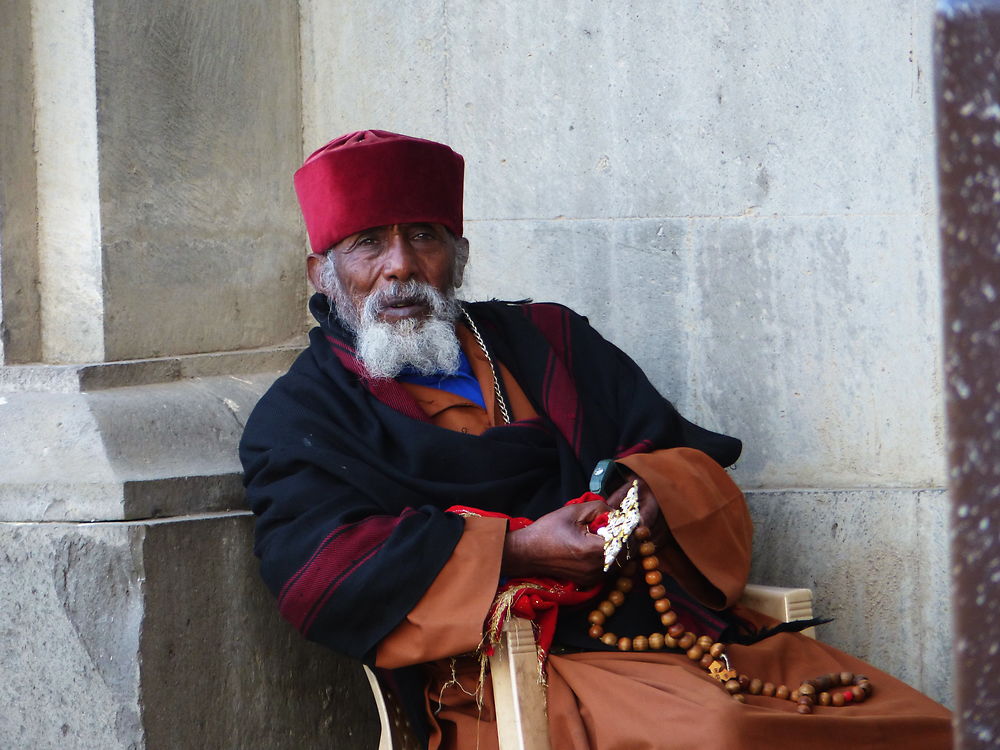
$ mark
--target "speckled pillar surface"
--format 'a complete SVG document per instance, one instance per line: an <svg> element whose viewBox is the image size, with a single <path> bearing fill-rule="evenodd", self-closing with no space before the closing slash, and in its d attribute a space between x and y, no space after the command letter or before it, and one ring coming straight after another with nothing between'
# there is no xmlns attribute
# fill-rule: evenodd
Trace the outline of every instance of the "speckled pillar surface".
<svg viewBox="0 0 1000 750"><path fill-rule="evenodd" d="M944 0L938 4L935 39L942 247L945 301L945 343L950 480L953 496L952 527L957 736L961 750L1000 747L1000 524L1000 303L996 302L1000 289L1000 2L996 0Z"/></svg>

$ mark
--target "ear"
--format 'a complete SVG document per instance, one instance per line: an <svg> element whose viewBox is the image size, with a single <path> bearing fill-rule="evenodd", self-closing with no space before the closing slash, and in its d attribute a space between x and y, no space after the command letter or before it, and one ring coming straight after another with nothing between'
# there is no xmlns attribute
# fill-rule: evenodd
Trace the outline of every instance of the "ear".
<svg viewBox="0 0 1000 750"><path fill-rule="evenodd" d="M455 255L453 275L453 284L456 289L461 287L463 282L465 269L469 258L469 241L464 237L460 237L455 240Z"/></svg>
<svg viewBox="0 0 1000 750"><path fill-rule="evenodd" d="M321 271L325 260L325 256L312 253L307 258L307 274L310 282L316 290L325 294L326 293L321 286Z"/></svg>

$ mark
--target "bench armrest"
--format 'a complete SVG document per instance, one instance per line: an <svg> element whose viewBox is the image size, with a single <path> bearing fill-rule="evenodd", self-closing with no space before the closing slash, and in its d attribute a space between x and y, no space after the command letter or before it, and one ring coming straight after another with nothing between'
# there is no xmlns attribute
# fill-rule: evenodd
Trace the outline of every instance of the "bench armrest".
<svg viewBox="0 0 1000 750"><path fill-rule="evenodd" d="M783 622L791 622L797 620L813 618L812 601L812 590L805 588L787 588L754 584L747 584L740 604ZM801 632L812 639L816 637L815 628L811 627Z"/></svg>

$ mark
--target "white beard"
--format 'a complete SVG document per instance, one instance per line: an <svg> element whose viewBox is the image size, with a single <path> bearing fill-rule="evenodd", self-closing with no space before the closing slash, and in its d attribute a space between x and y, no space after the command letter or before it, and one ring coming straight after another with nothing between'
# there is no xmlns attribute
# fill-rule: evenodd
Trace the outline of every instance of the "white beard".
<svg viewBox="0 0 1000 750"><path fill-rule="evenodd" d="M452 374L458 370L460 348L452 320L433 317L425 320L407 319L392 324L380 320L364 325L357 335L357 353L369 373L376 378L393 378L409 365L423 375L439 373Z"/></svg>
<svg viewBox="0 0 1000 750"><path fill-rule="evenodd" d="M442 294L432 285L417 281L398 282L368 295L360 305L349 297L341 285L331 257L327 257L321 276L323 291L333 304L340 319L356 336L357 355L373 378L394 378L406 367L412 367L424 376L437 373L452 374L458 371L460 346L453 326L462 309L454 294L454 288ZM430 311L426 319L404 319L397 322L386 322L378 315L393 302L402 299L425 303Z"/></svg>

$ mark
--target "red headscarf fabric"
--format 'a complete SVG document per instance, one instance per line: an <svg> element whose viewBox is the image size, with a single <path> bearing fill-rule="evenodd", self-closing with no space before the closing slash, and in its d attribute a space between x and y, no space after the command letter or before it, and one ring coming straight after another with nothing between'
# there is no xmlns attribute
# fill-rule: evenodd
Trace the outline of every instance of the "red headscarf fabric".
<svg viewBox="0 0 1000 750"><path fill-rule="evenodd" d="M464 163L463 157L444 144L380 130L366 130L348 134L332 140L309 156L294 176L294 183L313 253L324 253L339 241L357 232L374 227L401 223L426 222L443 224L457 236L462 236Z"/></svg>

